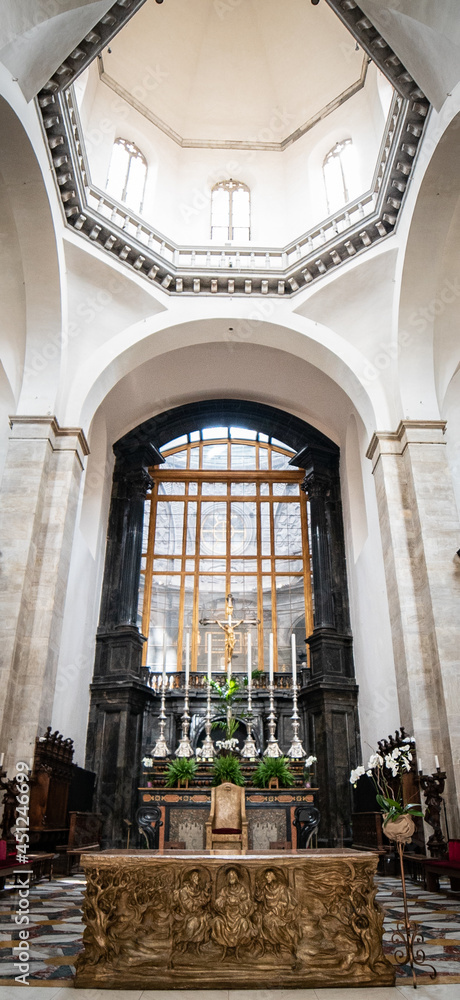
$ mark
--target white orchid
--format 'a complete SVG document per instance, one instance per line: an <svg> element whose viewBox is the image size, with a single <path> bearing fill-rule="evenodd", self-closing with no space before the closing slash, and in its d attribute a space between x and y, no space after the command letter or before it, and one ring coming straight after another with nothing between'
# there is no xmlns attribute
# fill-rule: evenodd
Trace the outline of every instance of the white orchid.
<svg viewBox="0 0 460 1000"><path fill-rule="evenodd" d="M238 747L239 743L238 739L234 738L224 740L220 741L216 741L216 747L219 749L223 749L232 752Z"/></svg>
<svg viewBox="0 0 460 1000"><path fill-rule="evenodd" d="M364 774L372 780L377 791L376 800L379 806L383 809L385 817L385 823L401 815L422 816L418 803L410 803L404 806L403 799L402 778L404 773L410 772L413 755L410 751L411 740L407 740L405 746L396 748L391 752L386 753L384 757L378 753L373 753L370 757L366 768L360 766L351 771L350 782L355 788L360 777ZM398 787L389 783L388 772L390 772L393 779L399 779Z"/></svg>
<svg viewBox="0 0 460 1000"><path fill-rule="evenodd" d="M317 762L317 757L312 755L311 755L305 760L304 765L306 767L310 767L313 763Z"/></svg>
<svg viewBox="0 0 460 1000"><path fill-rule="evenodd" d="M377 767L382 767L384 762L380 754L375 753L370 756L367 766L367 773L368 773Z"/></svg>
<svg viewBox="0 0 460 1000"><path fill-rule="evenodd" d="M355 769L351 771L350 778L350 784L351 782L355 788L358 781L361 776L365 774L365 768L361 765Z"/></svg>

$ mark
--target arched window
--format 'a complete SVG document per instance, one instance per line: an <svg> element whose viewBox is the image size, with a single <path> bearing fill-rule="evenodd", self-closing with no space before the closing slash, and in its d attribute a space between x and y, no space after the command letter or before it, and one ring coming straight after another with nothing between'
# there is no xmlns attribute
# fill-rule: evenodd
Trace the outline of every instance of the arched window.
<svg viewBox="0 0 460 1000"><path fill-rule="evenodd" d="M252 661L254 669L268 669L270 632L274 637L274 667L279 673L291 671L291 634L297 633L299 663L305 658L304 639L313 629L309 535L309 505L300 489L305 472L289 464L295 453L283 443L264 434L239 427L210 427L181 436L161 448L165 463L150 470L155 485L146 500L139 608L143 634L148 637L143 658L151 671L161 672L163 664L168 672L184 669L186 649L190 650L191 671L206 672L208 652L212 655L212 668L215 673L225 670L225 635L218 625L204 631L200 626L200 618L221 619L225 613L226 595L232 593L236 619L260 620L252 630ZM238 630L232 663L234 672L246 672L248 653L247 628Z"/></svg>
<svg viewBox="0 0 460 1000"><path fill-rule="evenodd" d="M224 242L230 240L245 241L250 239L250 190L244 183L230 179L217 184L212 188L211 199L211 238L219 242Z"/></svg>
<svg viewBox="0 0 460 1000"><path fill-rule="evenodd" d="M106 190L117 200L124 203L135 212L140 212L142 208L147 170L147 163L145 157L135 144L125 139L119 137L114 142L106 186Z"/></svg>
<svg viewBox="0 0 460 1000"><path fill-rule="evenodd" d="M331 214L349 202L358 192L358 183L356 153L351 139L347 138L335 144L325 157L323 165L323 170L329 214Z"/></svg>

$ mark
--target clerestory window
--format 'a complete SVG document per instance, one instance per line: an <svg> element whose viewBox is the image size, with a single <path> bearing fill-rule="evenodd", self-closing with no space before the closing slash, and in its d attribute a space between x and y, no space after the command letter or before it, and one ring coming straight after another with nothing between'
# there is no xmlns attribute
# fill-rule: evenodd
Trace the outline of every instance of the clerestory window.
<svg viewBox="0 0 460 1000"><path fill-rule="evenodd" d="M309 532L309 503L299 488L305 472L288 464L295 453L284 444L261 433L243 428L214 427L192 432L166 444L161 450L166 462L149 470L155 485L146 501L139 609L142 633L149 638L144 648L144 661L151 670L161 672L164 664L168 672L185 669L186 648L190 648L191 671L206 671L210 634L213 674L225 670L225 635L218 626L204 629L198 624L201 618L221 619L225 612L226 595L232 593L235 619L259 619L259 625L250 627L253 669L268 670L270 632L274 637L274 668L280 672L291 672L291 634L296 633L299 662L305 658L305 635L311 634L313 626ZM248 627L237 631L232 666L234 672L247 670Z"/></svg>
<svg viewBox="0 0 460 1000"><path fill-rule="evenodd" d="M119 136L114 142L106 185L106 189L116 200L125 204L133 211L138 213L142 210L147 172L147 162L143 154L135 144Z"/></svg>
<svg viewBox="0 0 460 1000"><path fill-rule="evenodd" d="M335 144L333 148L327 153L323 163L323 171L329 215L333 213L344 206L358 194L356 152L350 137Z"/></svg>
<svg viewBox="0 0 460 1000"><path fill-rule="evenodd" d="M211 238L221 243L233 240L239 242L249 241L250 237L250 190L244 183L230 179L219 183L214 186L211 193Z"/></svg>

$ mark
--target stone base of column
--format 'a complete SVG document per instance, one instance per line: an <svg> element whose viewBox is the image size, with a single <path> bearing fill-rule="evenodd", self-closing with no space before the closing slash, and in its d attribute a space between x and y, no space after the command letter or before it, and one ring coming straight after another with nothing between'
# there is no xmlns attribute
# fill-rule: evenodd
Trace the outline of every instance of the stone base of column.
<svg viewBox="0 0 460 1000"><path fill-rule="evenodd" d="M96 647L94 673L94 680L100 677L109 678L119 677L125 680L144 679L145 669L142 665L142 652L145 640L136 627L129 625L119 625L112 628L99 628L96 638Z"/></svg>
<svg viewBox="0 0 460 1000"><path fill-rule="evenodd" d="M355 767L360 759L360 743L358 709L358 687L353 679L337 676L336 681L330 678L320 681L311 681L301 692L299 698L299 711L304 721L305 732L309 734L309 750L317 756L316 773L319 790L318 807L321 813L321 821L318 840L321 845L330 847L351 846L352 787L349 780L351 770Z"/></svg>
<svg viewBox="0 0 460 1000"><path fill-rule="evenodd" d="M311 678L317 680L328 677L341 677L354 678L354 670L352 644L353 642L351 634L338 633L335 629L317 628L310 637L306 640L310 650Z"/></svg>
<svg viewBox="0 0 460 1000"><path fill-rule="evenodd" d="M104 823L102 847L125 848L128 829L127 820L132 823L137 802L137 791L142 748L142 733L144 712L148 702L154 699L154 693L140 682L114 683L112 679L102 678L92 684L87 743L86 767L97 772L98 776L94 809L103 815Z"/></svg>

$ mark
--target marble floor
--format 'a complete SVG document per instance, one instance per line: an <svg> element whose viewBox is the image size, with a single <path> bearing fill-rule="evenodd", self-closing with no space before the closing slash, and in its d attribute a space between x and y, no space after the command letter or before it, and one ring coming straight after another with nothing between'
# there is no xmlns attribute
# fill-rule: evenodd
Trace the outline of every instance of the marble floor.
<svg viewBox="0 0 460 1000"><path fill-rule="evenodd" d="M409 966L397 967L396 986L368 989L347 988L303 989L189 991L81 989L74 993L73 980L75 959L82 946L82 930L81 909L84 887L83 876L77 876L38 884L30 892L30 923L29 986L16 984L13 948L19 935L13 917L17 913L18 897L14 889L0 894L0 1000L15 1000L17 988L26 1000L70 1000L71 996L83 1000L214 1000L343 1000L399 1000L413 996L420 1000L460 1000L460 896L448 892L438 894L425 892L420 884L408 883L411 919L417 922L424 938L423 948L427 959L437 969L436 981L428 980L426 973L419 977L417 991L414 995ZM380 878L378 900L385 910L384 949L390 961L394 961L394 947L391 937L402 914L402 895L399 879Z"/></svg>
<svg viewBox="0 0 460 1000"><path fill-rule="evenodd" d="M75 992L72 986L18 987L24 1000L404 1000L409 1000L413 997L417 1000L460 1000L460 986L455 984L427 985L418 986L416 993L411 985L401 985L393 988L389 987L377 988L370 990L349 988L311 990L313 989L282 990L194 991L190 990L172 991L150 990L143 991L133 990L91 990L81 989ZM0 990L0 1000L15 1000L15 988L2 986Z"/></svg>

